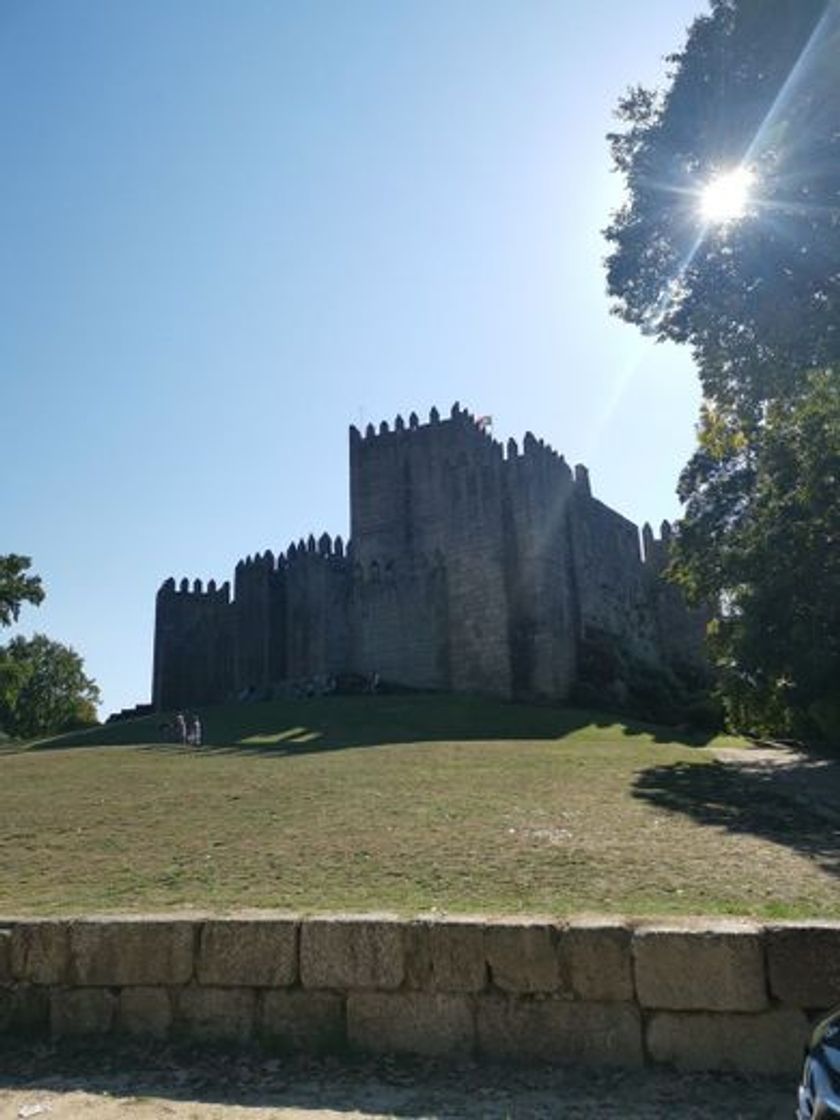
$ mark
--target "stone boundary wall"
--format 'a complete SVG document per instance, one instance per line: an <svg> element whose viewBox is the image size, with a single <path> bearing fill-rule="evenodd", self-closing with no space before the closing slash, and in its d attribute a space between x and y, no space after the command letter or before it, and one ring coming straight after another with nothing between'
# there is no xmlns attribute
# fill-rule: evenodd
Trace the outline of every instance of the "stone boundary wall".
<svg viewBox="0 0 840 1120"><path fill-rule="evenodd" d="M186 915L38 919L0 918L0 1031L55 1037L111 1034L260 1045L308 1051L351 1049L375 1052L629 1066L669 1063L680 1068L785 1073L796 1070L812 1019L840 1000L840 923L761 924L738 921L642 922L595 918L570 920L419 917L408 921L386 915L301 916L272 912L248 912L236 916Z"/></svg>

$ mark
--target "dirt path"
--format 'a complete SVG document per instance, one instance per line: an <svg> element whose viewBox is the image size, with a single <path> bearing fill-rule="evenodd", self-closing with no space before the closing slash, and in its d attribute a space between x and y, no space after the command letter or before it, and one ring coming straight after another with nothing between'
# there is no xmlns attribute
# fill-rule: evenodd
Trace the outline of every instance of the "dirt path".
<svg viewBox="0 0 840 1120"><path fill-rule="evenodd" d="M794 1098L793 1080L745 1079L720 1075L678 1075L674 1073L570 1070L524 1070L467 1064L454 1068L427 1062L298 1060L180 1054L169 1051L105 1053L43 1049L0 1058L0 1120L278 1120L433 1120L585 1120L593 1117L632 1120L715 1120L721 1117L790 1120Z"/></svg>
<svg viewBox="0 0 840 1120"><path fill-rule="evenodd" d="M766 781L767 787L790 797L797 803L836 825L840 824L840 758L812 753L790 746L779 744L767 744L740 748L719 748L713 753L720 762L760 776Z"/></svg>

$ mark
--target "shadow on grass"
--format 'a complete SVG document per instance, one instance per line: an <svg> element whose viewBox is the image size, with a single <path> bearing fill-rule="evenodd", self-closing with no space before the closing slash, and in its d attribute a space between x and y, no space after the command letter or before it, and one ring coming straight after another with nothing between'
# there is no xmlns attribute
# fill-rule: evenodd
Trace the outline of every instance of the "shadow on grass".
<svg viewBox="0 0 840 1120"><path fill-rule="evenodd" d="M555 706L514 703L475 697L434 694L392 694L376 696L338 696L227 705L201 710L205 753L223 751L278 756L373 746L427 742L554 740L590 730L594 740L604 739L611 730L616 736L649 736L654 742L695 746L706 745L714 733L694 732L625 720L614 714ZM162 726L169 718L161 715L115 724L30 744L27 750L56 750L80 747L137 745L164 751L180 751L185 748L165 741Z"/></svg>
<svg viewBox="0 0 840 1120"><path fill-rule="evenodd" d="M830 874L840 875L840 815L828 799L840 783L840 764L835 763L831 775L818 768L826 765L804 757L791 764L750 764L745 754L746 763L716 761L703 765L681 762L648 768L637 774L632 791L633 796L666 811L685 815L702 825L719 829L738 835L752 835L788 848L808 857Z"/></svg>

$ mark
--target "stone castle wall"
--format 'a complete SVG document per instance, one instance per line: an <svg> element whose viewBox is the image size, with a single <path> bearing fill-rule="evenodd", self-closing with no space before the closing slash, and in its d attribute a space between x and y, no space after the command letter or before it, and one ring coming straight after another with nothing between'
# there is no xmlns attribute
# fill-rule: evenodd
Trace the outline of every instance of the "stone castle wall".
<svg viewBox="0 0 840 1120"><path fill-rule="evenodd" d="M441 555L446 567L446 620L450 687L456 690L509 694L510 682L503 562L500 550L501 514L498 446L457 405L445 421L433 410L428 425L421 425L413 413L406 428L399 416L392 431L383 423L377 434L370 425L364 437L351 428L351 533L354 555L366 572L374 562L384 571L390 565L410 573L415 557ZM423 674L419 665L406 664L402 683L420 685ZM368 648L375 658L375 643Z"/></svg>
<svg viewBox="0 0 840 1120"><path fill-rule="evenodd" d="M311 916L256 912L238 917L186 916L29 920L0 918L0 1032L55 1038L105 1035L250 1044L312 1052L350 1047L360 1051L637 1067L667 1063L685 1069L732 1070L777 1074L797 1071L811 1021L822 1011L840 1002L840 927L835 923L761 923L707 920L661 923L604 918L574 919L397 918L385 915Z"/></svg>
<svg viewBox="0 0 840 1120"><path fill-rule="evenodd" d="M156 710L163 711L186 705L200 706L229 694L234 680L235 644L235 614L227 581L219 589L211 579L205 591L198 579L191 585L185 578L177 589L173 578L162 584L157 596L153 676L153 702Z"/></svg>
<svg viewBox="0 0 840 1120"><path fill-rule="evenodd" d="M386 563L384 568L374 559L366 571L358 564L353 589L354 643L350 662L356 672L366 675L379 673L383 679L411 683L414 687L448 691L452 684L449 641L447 572L438 554L430 558L425 556Z"/></svg>
<svg viewBox="0 0 840 1120"><path fill-rule="evenodd" d="M302 543L294 552L288 551L285 566L285 587L286 671L283 677L274 677L272 683L280 679L300 680L319 675L333 675L346 671L351 655L350 603L351 585L351 570L339 538L335 550L329 535L323 534L317 544L312 536L304 549Z"/></svg>
<svg viewBox="0 0 840 1120"><path fill-rule="evenodd" d="M238 563L233 593L168 580L158 593L152 702L158 710L201 705L247 694L265 694L285 683L346 674L372 674L401 685L518 697L566 698L577 679L580 642L591 638L614 643L651 666L699 660L704 617L687 612L678 592L660 579L667 546L646 529L644 561L637 526L592 497L586 468L570 469L561 455L528 432L520 449L512 439L504 447L456 403L446 419L433 409L425 425L417 417L350 432L351 542L345 550L340 538L310 536L276 557L269 551Z"/></svg>
<svg viewBox="0 0 840 1120"><path fill-rule="evenodd" d="M582 632L583 637L605 636L622 640L637 657L654 663L660 658L655 621L645 569L640 560L638 528L634 524L586 493L574 504L571 540Z"/></svg>

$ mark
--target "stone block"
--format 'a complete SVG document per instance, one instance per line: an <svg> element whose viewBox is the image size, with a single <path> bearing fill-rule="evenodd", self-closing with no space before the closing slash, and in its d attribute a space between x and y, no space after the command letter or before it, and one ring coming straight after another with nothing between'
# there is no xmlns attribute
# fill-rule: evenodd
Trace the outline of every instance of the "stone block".
<svg viewBox="0 0 840 1120"><path fill-rule="evenodd" d="M750 923L722 922L706 923L702 928L671 925L651 925L637 928L633 937L633 951L636 991L640 1005L647 1008L679 1010L760 1011L769 1005L764 965L762 928Z"/></svg>
<svg viewBox="0 0 840 1120"><path fill-rule="evenodd" d="M49 990L45 987L26 984L16 984L0 989L0 1034L7 1033L22 1035L44 1036L49 1032L50 1005Z"/></svg>
<svg viewBox="0 0 840 1120"><path fill-rule="evenodd" d="M254 1031L256 998L254 990L230 988L196 988L181 988L176 994L175 1027L178 1032L192 1040L214 1040L241 1043L249 1041Z"/></svg>
<svg viewBox="0 0 840 1120"><path fill-rule="evenodd" d="M437 919L411 922L406 934L406 981L409 987L451 992L480 992L487 985L487 967L485 957L483 920L457 919Z"/></svg>
<svg viewBox="0 0 840 1120"><path fill-rule="evenodd" d="M775 1009L758 1014L655 1012L649 1020L647 1030L648 1053L653 1061L670 1064L682 1070L710 1070L782 1075L798 1072L809 1030L807 1018L802 1012L791 1009Z"/></svg>
<svg viewBox="0 0 840 1120"><path fill-rule="evenodd" d="M194 957L195 923L191 920L138 918L134 919L91 919L74 923L70 931L71 974L77 984L92 986L142 986L175 985L188 982L192 978Z"/></svg>
<svg viewBox="0 0 840 1120"><path fill-rule="evenodd" d="M798 1007L816 1010L828 1009L840 1002L840 926L828 923L809 923L805 925L788 926L782 925L767 927L765 937L770 992L775 998Z"/></svg>
<svg viewBox="0 0 840 1120"><path fill-rule="evenodd" d="M560 933L559 950L562 976L566 976L575 995L581 1000L595 1002L625 1002L633 1000L634 994L630 929L619 920L603 919L575 919Z"/></svg>
<svg viewBox="0 0 840 1120"><path fill-rule="evenodd" d="M67 922L44 920L22 922L12 927L11 938L11 971L15 979L43 985L59 984L67 980L69 965L69 926Z"/></svg>
<svg viewBox="0 0 840 1120"><path fill-rule="evenodd" d="M127 987L120 992L117 1019L117 1029L123 1033L133 1036L162 1039L168 1036L173 1020L170 990L165 988L145 987Z"/></svg>
<svg viewBox="0 0 840 1120"><path fill-rule="evenodd" d="M0 929L0 986L11 983L12 979L11 947L12 933L11 929Z"/></svg>
<svg viewBox="0 0 840 1120"><path fill-rule="evenodd" d="M266 991L263 995L260 1018L260 1032L265 1042L287 1049L311 1052L337 1050L345 1044L344 1000L334 992L295 989Z"/></svg>
<svg viewBox="0 0 840 1120"><path fill-rule="evenodd" d="M103 1035L110 1032L114 1021L117 1004L116 995L104 988L78 988L68 989L60 988L50 991L50 1027L53 1037L58 1038L93 1035Z"/></svg>
<svg viewBox="0 0 840 1120"><path fill-rule="evenodd" d="M211 986L288 987L296 982L298 973L297 958L299 919L281 918L215 920L205 922L202 928L196 970L197 979L200 984Z"/></svg>
<svg viewBox="0 0 840 1120"><path fill-rule="evenodd" d="M477 1025L479 1053L492 1058L543 1061L558 1064L601 1064L634 1068L643 1064L642 1025L638 1008L628 1003L588 1003L556 998L514 998L489 995L478 998Z"/></svg>
<svg viewBox="0 0 840 1120"><path fill-rule="evenodd" d="M554 993L561 989L571 994L565 976L561 985L560 963L558 957L558 931L551 923L512 922L486 924L484 938L486 960L493 984L503 991L515 993Z"/></svg>
<svg viewBox="0 0 840 1120"><path fill-rule="evenodd" d="M302 922L300 938L300 971L302 985L307 988L338 989L396 989L401 985L404 975L405 925L394 918L336 916L311 918Z"/></svg>
<svg viewBox="0 0 840 1120"><path fill-rule="evenodd" d="M347 999L347 1038L350 1045L363 1050L382 1053L389 1052L453 1056L471 1054L474 1044L474 1016L469 996L444 993L411 991L395 993L352 992Z"/></svg>

